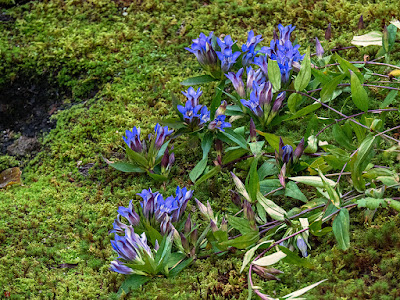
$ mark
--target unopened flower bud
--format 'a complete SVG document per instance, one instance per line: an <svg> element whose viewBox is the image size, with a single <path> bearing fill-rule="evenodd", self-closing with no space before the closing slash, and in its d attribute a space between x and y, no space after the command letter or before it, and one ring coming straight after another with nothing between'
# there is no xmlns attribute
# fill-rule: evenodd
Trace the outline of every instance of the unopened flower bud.
<svg viewBox="0 0 400 300"><path fill-rule="evenodd" d="M307 249L307 245L304 240L300 235L297 239L296 243L298 248L301 252L303 257L307 257L308 256Z"/></svg>
<svg viewBox="0 0 400 300"><path fill-rule="evenodd" d="M329 23L327 28L325 32L325 38L326 40L330 40L332 38L332 34L331 23Z"/></svg>
<svg viewBox="0 0 400 300"><path fill-rule="evenodd" d="M166 148L163 156L161 162L161 168L165 170L167 168L169 160L169 153L168 148Z"/></svg>
<svg viewBox="0 0 400 300"><path fill-rule="evenodd" d="M184 225L184 233L186 234L190 233L190 232L192 228L192 224L190 216L190 214L189 214L187 219Z"/></svg>
<svg viewBox="0 0 400 300"><path fill-rule="evenodd" d="M218 230L218 228L215 222L211 219L210 222L210 226L213 232L219 231Z"/></svg>
<svg viewBox="0 0 400 300"><path fill-rule="evenodd" d="M242 79L242 75L244 70L242 67L236 74L232 72L230 72L227 74L225 74L225 75L232 83L236 91L241 98L245 98L246 96L246 94L244 88L244 84Z"/></svg>
<svg viewBox="0 0 400 300"><path fill-rule="evenodd" d="M188 252L190 248L189 243L185 236L181 233L180 232L181 241L183 248Z"/></svg>
<svg viewBox="0 0 400 300"><path fill-rule="evenodd" d="M253 120L251 117L250 124L250 142L255 142L257 141L257 137L256 128Z"/></svg>
<svg viewBox="0 0 400 300"><path fill-rule="evenodd" d="M241 199L239 195L236 191L232 190L230 190L231 194L231 198L233 203L240 208L242 207L242 204Z"/></svg>
<svg viewBox="0 0 400 300"><path fill-rule="evenodd" d="M227 104L227 103L224 99L221 103L221 104L218 108L215 114L215 117L217 117L221 115L224 115L226 110Z"/></svg>
<svg viewBox="0 0 400 300"><path fill-rule="evenodd" d="M302 155L304 151L305 147L305 142L303 137L302 139L296 148L294 152L294 159L297 161Z"/></svg>
<svg viewBox="0 0 400 300"><path fill-rule="evenodd" d="M323 57L324 51L324 50L318 38L316 36L315 40L316 38L316 54L319 59L321 59Z"/></svg>
<svg viewBox="0 0 400 300"><path fill-rule="evenodd" d="M228 228L227 224L227 220L223 217L222 221L221 222L220 230L226 232L227 232Z"/></svg>
<svg viewBox="0 0 400 300"><path fill-rule="evenodd" d="M280 281L280 279L273 275L274 274L268 271L271 269L267 269L263 267L257 265L253 265L253 269L256 274L263 278L267 280L275 280Z"/></svg>
<svg viewBox="0 0 400 300"><path fill-rule="evenodd" d="M192 245L195 246L196 243L198 238L198 231L199 230L195 229L191 232L190 236L190 240Z"/></svg>
<svg viewBox="0 0 400 300"><path fill-rule="evenodd" d="M365 28L364 22L363 19L363 15L361 15L359 19L358 25L358 29L360 30Z"/></svg>
<svg viewBox="0 0 400 300"><path fill-rule="evenodd" d="M284 163L282 167L279 175L278 176L280 182L283 188L284 187L285 189L286 185L285 181L286 167L286 163Z"/></svg>

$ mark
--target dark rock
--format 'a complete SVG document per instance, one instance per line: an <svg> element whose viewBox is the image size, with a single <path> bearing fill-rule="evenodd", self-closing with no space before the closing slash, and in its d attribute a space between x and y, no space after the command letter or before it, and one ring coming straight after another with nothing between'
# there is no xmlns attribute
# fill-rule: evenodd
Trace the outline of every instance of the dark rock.
<svg viewBox="0 0 400 300"><path fill-rule="evenodd" d="M25 156L31 154L31 153L36 151L39 149L40 145L36 137L32 137L32 138L24 136L21 136L21 137L14 142L14 143L7 147L7 151L9 155L18 156Z"/></svg>

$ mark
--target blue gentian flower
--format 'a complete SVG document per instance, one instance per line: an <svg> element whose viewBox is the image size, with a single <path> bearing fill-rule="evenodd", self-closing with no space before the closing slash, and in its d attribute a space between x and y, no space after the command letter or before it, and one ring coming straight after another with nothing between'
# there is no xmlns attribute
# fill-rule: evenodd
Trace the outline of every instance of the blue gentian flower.
<svg viewBox="0 0 400 300"><path fill-rule="evenodd" d="M290 36L293 31L297 27L292 25L291 24L287 26L286 27L281 24L279 24L278 27L280 34L280 39L283 43L290 40Z"/></svg>
<svg viewBox="0 0 400 300"><path fill-rule="evenodd" d="M293 46L290 40L290 36L295 27L291 25L285 27L279 23L278 27L280 34L279 39L275 38L270 42L270 47L262 47L260 52L264 53L267 57L261 57L256 57L255 64L259 65L266 76L267 74L267 58L268 57L273 60L276 60L280 68L281 73L282 77L282 82L288 82L290 79L290 71L292 70L294 62L299 62L305 57L300 54L298 50L300 45Z"/></svg>
<svg viewBox="0 0 400 300"><path fill-rule="evenodd" d="M232 82L232 83L236 91L240 97L245 97L246 95L244 88L244 84L242 78L243 70L245 69L241 68L236 74L232 72L230 72L227 74L224 75Z"/></svg>
<svg viewBox="0 0 400 300"><path fill-rule="evenodd" d="M143 215L144 215L146 219L148 219L152 216L153 216L158 206L158 202L162 202L163 201L163 197L159 192L155 192L153 193L150 187L148 190L144 189L141 193L137 193L141 198L142 196L143 201L139 202L143 210Z"/></svg>
<svg viewBox="0 0 400 300"><path fill-rule="evenodd" d="M215 51L212 45L213 31L212 33L211 31L208 37L203 33L200 34L199 38L193 40L191 48L184 48L195 55L198 61L203 68L208 69L214 69L217 65L217 56Z"/></svg>
<svg viewBox="0 0 400 300"><path fill-rule="evenodd" d="M167 201L170 197L174 199L170 199L171 203L175 203L178 207L178 209L172 212L171 217L171 221L173 222L177 222L182 216L186 208L188 201L192 198L193 192L193 190L189 190L185 187L183 188L179 188L181 187L177 186L175 199L171 196L166 199Z"/></svg>
<svg viewBox="0 0 400 300"><path fill-rule="evenodd" d="M131 148L133 151L138 152L142 152L143 148L142 141L141 143L140 136L140 128L133 127L133 129L132 131L126 130L126 136L127 137L123 136L123 139L130 149Z"/></svg>
<svg viewBox="0 0 400 300"><path fill-rule="evenodd" d="M291 145L286 145L282 147L283 152L282 157L282 162L288 164L289 162L293 162L293 149Z"/></svg>
<svg viewBox="0 0 400 300"><path fill-rule="evenodd" d="M210 130L214 130L216 128L222 131L225 131L224 128L228 128L232 126L229 122L225 122L225 120L226 116L224 115L217 115L214 120L211 122L210 123L208 127Z"/></svg>
<svg viewBox="0 0 400 300"><path fill-rule="evenodd" d="M199 125L202 125L210 120L210 113L206 106L203 106L200 111L199 113L199 117L200 121Z"/></svg>
<svg viewBox="0 0 400 300"><path fill-rule="evenodd" d="M167 125L163 127L157 123L154 130L155 132L155 147L158 149L160 149L163 144L164 144L165 138L173 133L173 130L169 130Z"/></svg>
<svg viewBox="0 0 400 300"><path fill-rule="evenodd" d="M202 106L203 105L199 105L193 106L193 102L189 100L187 100L184 108L182 105L178 105L177 107L178 111L182 114L184 119L186 123L192 123L194 119L195 118L199 119L200 116L199 111L201 110Z"/></svg>
<svg viewBox="0 0 400 300"><path fill-rule="evenodd" d="M204 92L202 92L200 87L199 87L196 92L193 87L189 87L187 91L186 92L182 91L183 95L192 103L192 107L197 107L195 106L199 105L199 98L202 94Z"/></svg>
<svg viewBox="0 0 400 300"><path fill-rule="evenodd" d="M127 219L130 225L135 226L139 224L140 220L139 216L136 212L133 206L133 200L131 200L128 208L121 206L117 209L119 210L117 211L119 215Z"/></svg>
<svg viewBox="0 0 400 300"><path fill-rule="evenodd" d="M225 37L223 41L218 38L217 40L219 47L220 45L221 51L216 52L218 58L221 62L221 69L224 73L228 71L235 63L237 59L240 55L240 51L233 53L232 47L234 43L229 35L225 36Z"/></svg>
<svg viewBox="0 0 400 300"><path fill-rule="evenodd" d="M248 34L248 38L246 44L242 45L242 50L244 53L242 60L242 66L247 66L254 62L253 61L258 52L259 51L255 51L255 49L259 42L263 40L261 35L259 35L255 36L253 31L251 29Z"/></svg>
<svg viewBox="0 0 400 300"><path fill-rule="evenodd" d="M124 274L126 275L134 273L133 269L132 269L128 267L122 262L119 260L115 260L111 262L110 267L109 269L114 272L121 273L119 274Z"/></svg>
<svg viewBox="0 0 400 300"><path fill-rule="evenodd" d="M110 241L115 252L119 255L118 258L122 259L124 262L120 260L112 261L110 270L124 274L130 274L136 272L124 265L127 263L140 264L144 264L143 256L147 256L147 260L149 259L154 260L153 254L150 248L147 243L147 238L144 232L141 236L140 236L134 232L133 226L130 226L125 229L125 236L115 235L114 240Z"/></svg>
<svg viewBox="0 0 400 300"><path fill-rule="evenodd" d="M246 107L247 107L257 116L261 118L263 117L264 113L262 109L260 104L259 99L256 94L255 91L252 91L250 95L250 100L241 99L241 103Z"/></svg>
<svg viewBox="0 0 400 300"><path fill-rule="evenodd" d="M260 85L265 82L266 78L263 75L263 73L261 69L255 70L250 66L246 68L247 74L247 80L246 85L247 91L249 91L253 89L254 83L257 85Z"/></svg>
<svg viewBox="0 0 400 300"><path fill-rule="evenodd" d="M296 243L298 248L302 254L303 257L307 257L308 256L307 249L307 245L303 238L299 236L297 239Z"/></svg>

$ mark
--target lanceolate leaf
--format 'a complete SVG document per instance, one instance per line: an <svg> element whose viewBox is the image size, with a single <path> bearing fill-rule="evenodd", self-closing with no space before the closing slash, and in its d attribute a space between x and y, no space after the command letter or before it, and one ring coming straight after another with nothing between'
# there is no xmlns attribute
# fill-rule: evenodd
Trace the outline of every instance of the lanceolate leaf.
<svg viewBox="0 0 400 300"><path fill-rule="evenodd" d="M222 93L224 89L225 85L225 80L222 80L218 86L216 92L216 94L211 103L210 108L210 117L212 121L214 119L217 108L219 107L221 103L221 99Z"/></svg>
<svg viewBox="0 0 400 300"><path fill-rule="evenodd" d="M127 293L138 288L147 282L151 280L151 278L150 277L134 274L131 275L130 274L122 284L117 294L119 297L124 291L127 295Z"/></svg>
<svg viewBox="0 0 400 300"><path fill-rule="evenodd" d="M258 192L257 197L258 202L263 206L267 213L270 217L276 220L283 221L285 218L286 211L272 201L264 197L261 193L262 192Z"/></svg>
<svg viewBox="0 0 400 300"><path fill-rule="evenodd" d="M356 107L365 112L368 110L369 102L368 95L366 91L362 85L359 79L354 72L351 72L351 93L353 102L356 106Z"/></svg>
<svg viewBox="0 0 400 300"><path fill-rule="evenodd" d="M337 87L340 82L346 77L346 74L341 74L332 79L329 83L323 85L322 88L320 96L321 96L321 101L323 102L327 102L331 97L333 93Z"/></svg>
<svg viewBox="0 0 400 300"><path fill-rule="evenodd" d="M216 79L209 75L199 75L201 76L192 77L187 79L182 82L181 81L181 85L187 86L191 86L196 85L208 83L215 81L217 81Z"/></svg>
<svg viewBox="0 0 400 300"><path fill-rule="evenodd" d="M189 176L192 182L195 182L198 177L203 173L205 168L206 168L208 159L206 158L201 160L197 163L197 164L192 170L189 174Z"/></svg>
<svg viewBox="0 0 400 300"><path fill-rule="evenodd" d="M318 176L298 176L294 177L289 177L289 179L295 181L312 186L322 188L324 188L324 185L322 179ZM333 187L337 184L333 181L329 179L326 179L326 182Z"/></svg>
<svg viewBox="0 0 400 300"><path fill-rule="evenodd" d="M366 167L370 160L375 140L374 136L371 135L366 137L366 138L361 144L356 154L352 156L351 163L351 174L354 186L359 191L365 190L365 185L364 180L362 176L362 173Z"/></svg>
<svg viewBox="0 0 400 300"><path fill-rule="evenodd" d="M338 248L342 250L347 250L350 246L350 239L349 235L350 221L349 213L347 209L341 209L340 213L337 216L334 220L332 226L332 230L333 228L334 235L338 244Z"/></svg>
<svg viewBox="0 0 400 300"><path fill-rule="evenodd" d="M279 251L261 258L257 260L253 261L253 264L258 265L263 267L272 265L278 262L282 259L286 257L287 255L281 251Z"/></svg>
<svg viewBox="0 0 400 300"><path fill-rule="evenodd" d="M110 166L120 171L129 173L130 172L134 172L141 173L145 172L145 170L131 163L127 162L112 162L106 159L105 158L106 163Z"/></svg>
<svg viewBox="0 0 400 300"><path fill-rule="evenodd" d="M250 261L253 256L254 256L255 252L258 248L264 244L270 244L274 241L270 240L269 241L265 241L260 243L253 247L249 250L248 250L244 256L243 263L241 268L240 273L243 272L244 269Z"/></svg>
<svg viewBox="0 0 400 300"><path fill-rule="evenodd" d="M268 60L268 77L275 91L276 91L280 90L281 86L281 74L279 66L276 60Z"/></svg>
<svg viewBox="0 0 400 300"><path fill-rule="evenodd" d="M308 47L304 58L301 64L301 68L294 82L294 86L297 91L301 91L305 89L307 86L311 78L311 73L310 52L310 47Z"/></svg>

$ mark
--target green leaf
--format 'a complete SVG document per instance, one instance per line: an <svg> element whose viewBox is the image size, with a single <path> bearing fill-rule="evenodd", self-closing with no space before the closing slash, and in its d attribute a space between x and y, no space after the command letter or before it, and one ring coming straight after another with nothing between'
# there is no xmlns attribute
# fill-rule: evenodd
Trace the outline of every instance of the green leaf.
<svg viewBox="0 0 400 300"><path fill-rule="evenodd" d="M256 202L257 198L257 193L259 192L260 188L259 178L258 176L257 169L258 159L254 158L252 163L250 167L250 170L248 174L248 184L246 187L247 192L248 190L249 195L252 200L252 202Z"/></svg>
<svg viewBox="0 0 400 300"><path fill-rule="evenodd" d="M375 140L375 137L369 134L361 144L357 152L352 158L350 162L351 168L351 174L354 186L359 191L365 191L365 182L362 176L362 173L365 169L372 157L373 153L373 148Z"/></svg>
<svg viewBox="0 0 400 300"><path fill-rule="evenodd" d="M285 255L286 253L286 257L283 258L283 262L300 266L312 269L313 267L310 262L306 259L305 258L301 258L296 254L287 248L283 246L278 245L278 247Z"/></svg>
<svg viewBox="0 0 400 300"><path fill-rule="evenodd" d="M257 130L258 133L263 136L270 145L271 146L276 150L279 151L279 145L280 137L271 133L265 133ZM297 148L296 147L292 141L286 138L282 137L282 139L285 145L291 145L293 148Z"/></svg>
<svg viewBox="0 0 400 300"><path fill-rule="evenodd" d="M338 248L342 250L347 250L350 246L350 239L349 235L350 221L349 213L347 209L341 209L340 213L337 216L334 220L332 226L333 232L335 237L338 244Z"/></svg>
<svg viewBox="0 0 400 300"><path fill-rule="evenodd" d="M127 277L120 287L117 294L119 296L121 296L123 292L126 294L133 290L137 289L141 286L147 282L151 280L151 278L150 277L134 274L128 276Z"/></svg>
<svg viewBox="0 0 400 300"><path fill-rule="evenodd" d="M384 100L381 104L380 107L381 109L387 107L395 100L398 93L398 91L397 90L393 90L391 91L390 91Z"/></svg>
<svg viewBox="0 0 400 300"><path fill-rule="evenodd" d="M365 112L368 110L369 102L368 95L366 91L362 85L359 79L354 72L351 72L351 93L353 102L356 106L359 109Z"/></svg>
<svg viewBox="0 0 400 300"><path fill-rule="evenodd" d="M150 225L146 223L144 224L145 228L146 235L152 244L155 245L156 239L159 243L163 240L163 236L160 233L160 232Z"/></svg>
<svg viewBox="0 0 400 300"><path fill-rule="evenodd" d="M329 83L325 84L323 84L322 89L320 94L321 100L322 102L326 102L329 101L333 93L337 87L340 82L346 77L346 74L342 74L340 75L339 75L330 80Z"/></svg>
<svg viewBox="0 0 400 300"><path fill-rule="evenodd" d="M265 141L259 141L257 142L252 142L248 143L250 150L253 154L253 155L257 155L262 152L263 147L265 143Z"/></svg>
<svg viewBox="0 0 400 300"><path fill-rule="evenodd" d="M400 201L398 201L391 199L387 199L387 203L388 202L390 207L400 212Z"/></svg>
<svg viewBox="0 0 400 300"><path fill-rule="evenodd" d="M242 148L247 150L248 148L246 139L240 134L229 128L226 128L224 132L219 132L224 136L228 138L228 139Z"/></svg>
<svg viewBox="0 0 400 300"><path fill-rule="evenodd" d="M280 183L279 179L266 179L261 181L260 182L260 190L262 194L265 194L271 192L276 189L282 187L281 183ZM274 195L283 194L283 191L277 191Z"/></svg>
<svg viewBox="0 0 400 300"><path fill-rule="evenodd" d="M312 74L316 79L318 81L323 84L327 84L331 79L331 77L327 75L322 71L314 68L311 69Z"/></svg>
<svg viewBox="0 0 400 300"><path fill-rule="evenodd" d="M302 98L303 97L299 94L297 93L293 93L289 96L288 101L288 107L291 113L295 113L296 111L297 105L301 102Z"/></svg>
<svg viewBox="0 0 400 300"><path fill-rule="evenodd" d="M181 271L187 267L193 262L193 258L191 257L184 260L176 266L170 270L169 275L169 277L174 277L178 275Z"/></svg>
<svg viewBox="0 0 400 300"><path fill-rule="evenodd" d="M168 145L170 142L170 140L168 141L162 145L158 152L156 157L156 161L159 160L159 162L156 162L156 164L160 163L162 158L164 154L166 149L167 149Z"/></svg>
<svg viewBox="0 0 400 300"><path fill-rule="evenodd" d="M297 176L295 177L289 177L289 179L294 181L298 182L315 187L322 188L324 188L324 184L322 180L319 176ZM330 186L334 187L336 184L335 182L329 179L326 179L326 181Z"/></svg>
<svg viewBox="0 0 400 300"><path fill-rule="evenodd" d="M242 273L244 269L251 260L254 255L256 250L261 246L264 244L272 244L273 241L271 240L267 240L269 241L264 241L260 243L253 247L245 253L243 260L243 263L241 268L240 273Z"/></svg>
<svg viewBox="0 0 400 300"><path fill-rule="evenodd" d="M253 260L253 264L264 267L272 265L278 262L287 256L284 252L280 251L274 253L263 257L254 261Z"/></svg>
<svg viewBox="0 0 400 300"><path fill-rule="evenodd" d="M311 224L309 227L311 234L313 234L315 236L323 236L332 231L332 227L327 227L321 228L322 224L322 219Z"/></svg>
<svg viewBox="0 0 400 300"><path fill-rule="evenodd" d="M321 104L319 103L314 103L312 104L307 106L301 109L296 112L289 118L284 120L285 121L296 119L304 116L313 112L321 107Z"/></svg>
<svg viewBox="0 0 400 300"><path fill-rule="evenodd" d="M300 91L304 90L307 86L311 78L311 72L310 51L310 47L308 47L304 58L302 62L301 63L301 67L299 72L295 79L294 84L296 91Z"/></svg>
<svg viewBox="0 0 400 300"><path fill-rule="evenodd" d="M356 147L357 146L353 145L352 141L347 135L339 124L335 124L334 126L333 124L333 128L332 132L333 136L338 144L344 147L349 150L353 150L352 151L356 149Z"/></svg>
<svg viewBox="0 0 400 300"><path fill-rule="evenodd" d="M327 192L329 196L330 201L332 202L335 207L340 208L340 199L339 195L334 188L328 181L328 180L323 174L320 169L319 171L318 169L319 175L321 177L324 187L324 188Z"/></svg>
<svg viewBox="0 0 400 300"><path fill-rule="evenodd" d="M201 147L203 151L203 157L201 158L206 159L208 156L208 154L211 148L213 140L213 137L211 133L206 133L203 138L201 143Z"/></svg>
<svg viewBox="0 0 400 300"><path fill-rule="evenodd" d="M370 209L375 209L382 205L382 207L386 207L387 202L383 199L378 199L369 197L365 197L367 198L360 199L356 201L358 207L364 207Z"/></svg>
<svg viewBox="0 0 400 300"><path fill-rule="evenodd" d="M284 209L277 205L272 201L264 197L264 195L260 192L258 192L257 197L258 202L261 204L269 216L275 220L283 221L285 218L286 211Z"/></svg>
<svg viewBox="0 0 400 300"><path fill-rule="evenodd" d="M128 162L112 162L108 160L105 160L108 165L120 171L125 172L133 172L142 173L146 171L144 169L133 164Z"/></svg>
<svg viewBox="0 0 400 300"><path fill-rule="evenodd" d="M361 81L362 79L362 75L358 68L346 60L342 58L336 52L335 57L335 59L339 62L340 66L342 69L346 74L346 76L350 77L350 71L354 72Z"/></svg>
<svg viewBox="0 0 400 300"><path fill-rule="evenodd" d="M256 243L260 238L258 231L252 231L247 233L234 239L228 240L224 242L218 244L218 246L221 246L222 248L229 247L234 247L238 249L245 249L250 246Z"/></svg>
<svg viewBox="0 0 400 300"><path fill-rule="evenodd" d="M281 74L279 66L276 60L272 60L268 59L268 77L275 91L279 91L281 88Z"/></svg>
<svg viewBox="0 0 400 300"><path fill-rule="evenodd" d="M213 168L201 177L198 179L195 185L197 186L207 180L218 174L221 170L221 166L218 165Z"/></svg>
<svg viewBox="0 0 400 300"><path fill-rule="evenodd" d="M180 83L182 84L180 85L189 86L202 84L209 83L215 81L217 81L218 80L209 75L199 75L201 76L192 77L187 79Z"/></svg>
<svg viewBox="0 0 400 300"><path fill-rule="evenodd" d="M252 202L252 201L246 189L244 184L243 183L235 174L231 172L231 175L233 179L235 185L238 193L242 195L247 201Z"/></svg>
<svg viewBox="0 0 400 300"><path fill-rule="evenodd" d="M126 148L126 153L129 159L139 165L145 168L146 170L148 167L148 162L146 158L142 155L134 151L130 148L127 145Z"/></svg>
<svg viewBox="0 0 400 300"><path fill-rule="evenodd" d="M192 182L195 182L198 177L203 173L207 165L207 163L208 159L206 158L201 160L197 163L197 164L192 170L189 174L189 178L190 178Z"/></svg>
<svg viewBox="0 0 400 300"><path fill-rule="evenodd" d="M148 176L149 176L156 181L165 181L169 178L167 176L158 174L152 173L148 171L147 172Z"/></svg>
<svg viewBox="0 0 400 300"><path fill-rule="evenodd" d="M309 201L308 200L307 198L301 191L298 187L296 183L292 181L289 181L286 185L285 192L285 196L291 197L298 200L305 202L305 203Z"/></svg>
<svg viewBox="0 0 400 300"><path fill-rule="evenodd" d="M217 109L220 105L221 103L221 99L222 93L224 89L225 85L225 80L221 80L221 81L217 88L215 97L213 99L210 106L210 119L213 120L214 120L215 114Z"/></svg>
<svg viewBox="0 0 400 300"><path fill-rule="evenodd" d="M248 151L247 149L240 148L236 148L238 149L234 149L227 152L226 153L223 157L222 162L224 164L226 164L237 159L241 157L245 154L249 152Z"/></svg>
<svg viewBox="0 0 400 300"><path fill-rule="evenodd" d="M264 162L264 163L258 170L258 175L260 180L264 180L267 176L275 175L279 173L279 171L275 164L267 161L268 162Z"/></svg>
<svg viewBox="0 0 400 300"><path fill-rule="evenodd" d="M228 224L230 225L237 230L242 234L245 234L254 230L251 226L249 220L242 217L237 217L229 215L227 215Z"/></svg>

